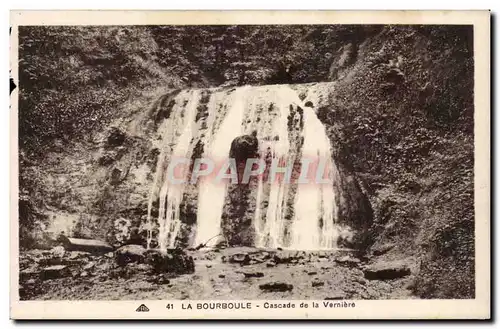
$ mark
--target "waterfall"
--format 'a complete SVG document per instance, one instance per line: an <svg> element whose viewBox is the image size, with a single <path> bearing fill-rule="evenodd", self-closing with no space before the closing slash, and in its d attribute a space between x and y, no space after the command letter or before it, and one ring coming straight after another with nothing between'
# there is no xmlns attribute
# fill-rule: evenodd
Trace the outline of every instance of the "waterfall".
<svg viewBox="0 0 500 329"><path fill-rule="evenodd" d="M273 163L279 167L292 166L298 162L310 161L319 169L318 178L323 179L323 171L331 181L339 174L332 156L331 144L323 124L318 118L314 108L320 101L314 86L306 86L306 93L300 94L289 85L273 85L254 87L247 86L228 90L213 89L206 92L210 97L203 106L199 90L185 91L176 96L170 117L166 120L160 131L164 145L158 164L148 209L149 232L148 241L149 247L156 227L159 247L163 249L175 247L182 230L181 206L187 197L196 200L196 219L192 225L194 237L190 244L197 246L210 240L212 245L223 239L222 218L225 213L231 222L231 216L224 207L228 195L230 180L216 181L217 172L199 178L197 185L188 191L183 184L172 184L166 176L166 167L176 158L191 158L196 143L203 146L203 158L210 159L215 165L216 172L228 159L233 140L242 135L255 135L258 141L260 159L266 163L266 175L259 175L250 193L253 197L238 202L254 203L252 207L244 207L252 223L250 229L254 231L253 244L257 247L297 249L304 250L331 249L336 247L338 234L336 194L339 184L316 182L316 174L305 177L311 181L305 185L295 180L287 181L283 173L271 181ZM159 211L156 224L151 217L151 205L155 199L159 199ZM183 166L183 170L176 171L176 179L190 176ZM206 111L199 111L204 105ZM200 113L206 113L204 118Z"/></svg>
<svg viewBox="0 0 500 329"><path fill-rule="evenodd" d="M200 96L199 91L194 90L188 96L187 106L183 108L185 102L178 101L172 110L174 115L166 124L164 129L166 135L165 141L167 150L174 143L173 150L169 157L170 160L177 158L189 158L191 149L190 144L193 134L194 128L194 120L196 113L196 109ZM160 249L173 248L181 225L180 216L180 205L182 200L185 184L173 184L170 179L163 179L163 184L159 193L159 213L158 222L159 226L158 241ZM176 172L175 176L180 179L188 176L188 172L185 167ZM181 100L185 94L183 94L177 99ZM164 175L166 173L160 172L156 174ZM148 209L149 217L152 210Z"/></svg>
<svg viewBox="0 0 500 329"><path fill-rule="evenodd" d="M221 230L220 226L223 207L226 194L227 183L215 181L213 175L202 179L199 189L197 223L197 231L195 243L197 245L204 243L220 234ZM213 161L217 166L228 158L231 144L233 140L241 134L243 117L245 106L245 93L247 88L243 87L236 92L232 94L232 102L227 114L212 141L208 146L208 151L204 156ZM209 111L209 115L216 115L213 107ZM214 239L210 242L215 243L218 239Z"/></svg>
<svg viewBox="0 0 500 329"><path fill-rule="evenodd" d="M338 236L334 223L337 215L334 201L334 188L332 183L328 184L298 184L298 188L294 207L296 216L293 223L291 248L304 250L313 249L330 249L336 247L336 240ZM303 133L304 141L302 150L304 158L308 157L312 161L318 160L318 174L310 178L332 180L335 170L330 147L330 142L326 134L324 126L310 107L304 106L304 128ZM321 164L325 164L323 168L319 168ZM326 172L328 177L323 177Z"/></svg>

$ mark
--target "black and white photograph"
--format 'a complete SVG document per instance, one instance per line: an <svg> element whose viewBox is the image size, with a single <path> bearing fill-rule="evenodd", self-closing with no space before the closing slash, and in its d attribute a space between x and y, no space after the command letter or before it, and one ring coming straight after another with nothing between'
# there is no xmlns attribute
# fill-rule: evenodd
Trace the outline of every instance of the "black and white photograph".
<svg viewBox="0 0 500 329"><path fill-rule="evenodd" d="M294 301L314 300L333 308L353 308L359 300L473 300L477 298L477 221L489 223L489 217L477 217L475 145L477 130L475 41L474 24L230 24L127 24L118 25L18 25L16 79L11 80L11 97L17 97L17 179L16 213L18 254L12 264L18 267L18 301L138 301L136 312L149 312L147 301L175 300L184 302L182 308L243 311L247 307L266 309L298 308Z"/></svg>

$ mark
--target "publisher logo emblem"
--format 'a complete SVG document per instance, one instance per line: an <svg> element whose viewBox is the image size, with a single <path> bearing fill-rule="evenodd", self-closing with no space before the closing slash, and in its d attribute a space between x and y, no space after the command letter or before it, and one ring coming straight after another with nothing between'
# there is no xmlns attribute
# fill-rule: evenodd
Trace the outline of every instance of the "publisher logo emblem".
<svg viewBox="0 0 500 329"><path fill-rule="evenodd" d="M141 304L136 310L136 312L149 312L149 308L147 307L143 304Z"/></svg>

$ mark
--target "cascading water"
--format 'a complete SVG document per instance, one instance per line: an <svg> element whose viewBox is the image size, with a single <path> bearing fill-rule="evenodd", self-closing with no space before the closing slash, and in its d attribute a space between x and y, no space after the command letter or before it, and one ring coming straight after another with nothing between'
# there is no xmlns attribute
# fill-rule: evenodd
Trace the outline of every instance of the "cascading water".
<svg viewBox="0 0 500 329"><path fill-rule="evenodd" d="M212 243L218 241L213 237L217 237L220 233L221 218L227 187L225 183L215 181L213 176L204 178L200 183L198 200L197 227L197 232L195 242L196 246L212 239ZM245 109L245 94L246 88L243 88L232 94L232 103L217 133L208 146L208 152L204 155L211 160L218 166L228 158L232 140L241 134L244 109ZM208 111L212 110L210 115L215 115L213 108Z"/></svg>
<svg viewBox="0 0 500 329"><path fill-rule="evenodd" d="M183 196L184 184L173 184L170 179L163 179L163 184L159 193L159 215L158 220L159 228L158 241L159 247L163 250L174 247L181 223L180 218L180 206ZM200 92L195 90L190 93L186 107L182 108L184 102L179 102L173 109L174 113L174 117L166 124L165 129L170 138L164 139L168 146L175 143L173 150L169 157L170 161L174 158L186 158L190 157L190 144L194 130L194 121L196 113L196 109L200 96ZM175 173L176 178L185 178L189 174L185 167ZM181 134L176 141L174 140L177 136L180 128ZM184 94L179 96L179 100L182 100ZM165 173L156 173L163 175ZM174 134L170 133L175 130Z"/></svg>
<svg viewBox="0 0 500 329"><path fill-rule="evenodd" d="M166 166L176 157L191 158L195 142L203 145L203 157L214 161L216 169L229 158L232 141L239 136L254 134L258 140L260 157L268 165L274 161L282 167L301 160L317 162L324 165L319 176L324 172L329 173L331 179L335 179L336 168L332 156L331 146L324 127L311 105L318 102L317 96L309 90L307 98L302 100L289 84L255 87L242 87L228 91L210 90L210 98L206 107L207 116L199 122L200 110L200 91L182 92L176 98L171 117L166 120L162 134L166 146L162 152L148 211L151 221L150 232L155 228L151 218L152 199L159 198L158 233L158 243L161 249L174 247L181 232L181 204L186 201L184 184L170 184L165 174ZM253 190L254 199L239 201L256 203L250 209L254 232L253 245L260 247L308 250L335 248L338 235L336 196L336 184L314 182L316 174L312 177L308 176L310 184L302 184L275 178L271 171L267 182L262 174ZM213 237L222 236L221 220L228 195L229 180L214 181L215 174L201 178L193 190L196 198L196 219L193 225L194 238L190 244L199 245L212 239L211 245L219 241ZM182 171L176 177L186 177L187 173ZM151 242L152 232L148 236L148 247Z"/></svg>
<svg viewBox="0 0 500 329"><path fill-rule="evenodd" d="M303 106L304 114L304 128L303 133L304 141L302 151L304 157L317 162L316 172L315 177L311 177L317 183L307 184L298 184L298 188L294 207L295 209L295 216L292 228L292 241L291 248L304 250L315 249L330 249L336 247L336 241L339 234L334 223L337 216L334 200L334 189L333 182L328 184L316 184L322 179L332 181L335 170L330 147L330 142L326 134L325 128L312 109L307 106ZM313 101L312 104L317 104L317 101Z"/></svg>

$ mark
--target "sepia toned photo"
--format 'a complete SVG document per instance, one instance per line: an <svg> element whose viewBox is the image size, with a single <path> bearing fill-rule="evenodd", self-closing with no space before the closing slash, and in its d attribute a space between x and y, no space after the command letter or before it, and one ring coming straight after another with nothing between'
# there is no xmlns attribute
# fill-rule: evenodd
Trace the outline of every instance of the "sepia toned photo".
<svg viewBox="0 0 500 329"><path fill-rule="evenodd" d="M324 318L431 318L489 318L489 12L466 12L444 15L437 12L407 14L371 13L310 12L300 20L300 12L262 12L256 13L232 12L179 13L97 12L91 15L60 12L12 12L11 46L12 162L11 273L11 303L20 318ZM35 307L36 303L58 308L59 314ZM367 313L372 301L383 311Z"/></svg>

